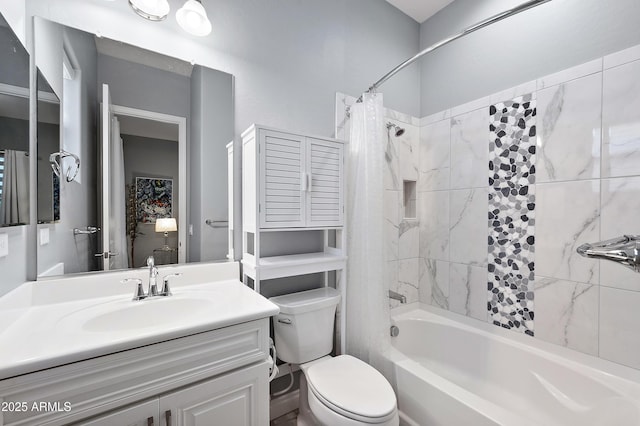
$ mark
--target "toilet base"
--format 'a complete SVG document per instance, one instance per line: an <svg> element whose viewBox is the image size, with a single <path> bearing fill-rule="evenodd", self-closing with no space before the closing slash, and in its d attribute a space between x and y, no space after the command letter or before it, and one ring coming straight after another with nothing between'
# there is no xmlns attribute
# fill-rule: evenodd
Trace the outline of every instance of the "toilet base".
<svg viewBox="0 0 640 426"><path fill-rule="evenodd" d="M311 411L308 400L308 384L305 375L301 371L300 375L299 390L299 404L297 422L297 426L320 426L321 424L315 417Z"/></svg>

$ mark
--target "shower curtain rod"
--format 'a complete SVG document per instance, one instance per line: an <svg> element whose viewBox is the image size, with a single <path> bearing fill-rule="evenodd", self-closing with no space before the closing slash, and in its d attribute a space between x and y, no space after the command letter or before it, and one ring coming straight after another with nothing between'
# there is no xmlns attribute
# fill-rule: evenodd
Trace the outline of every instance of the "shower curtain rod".
<svg viewBox="0 0 640 426"><path fill-rule="evenodd" d="M366 93L372 93L384 83L403 69L412 64L425 55L456 40L474 32L480 29L498 22L524 11L548 2L552 0L530 0L510 9L504 11L479 22L471 26L456 34L431 45L414 56L406 60L397 66L374 83L367 89ZM357 99L357 103L362 101L362 95ZM347 114L351 108L347 107Z"/></svg>

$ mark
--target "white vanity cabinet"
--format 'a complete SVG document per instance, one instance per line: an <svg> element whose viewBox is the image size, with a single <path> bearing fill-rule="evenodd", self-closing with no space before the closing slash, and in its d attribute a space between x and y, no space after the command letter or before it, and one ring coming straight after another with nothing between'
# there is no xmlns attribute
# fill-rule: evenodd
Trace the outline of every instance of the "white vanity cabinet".
<svg viewBox="0 0 640 426"><path fill-rule="evenodd" d="M259 417L265 415L265 406L268 402L263 390L268 384L267 370L269 365L258 364L178 391L169 393L153 399L91 420L78 422L83 426L112 426L116 425L137 426L195 426L220 424L237 426L265 424Z"/></svg>
<svg viewBox="0 0 640 426"><path fill-rule="evenodd" d="M332 139L314 137L276 130L254 125L243 133L243 218L244 223L255 223L256 219L253 215L258 212L258 227L262 229L342 227L344 218L343 186L344 178L344 142Z"/></svg>
<svg viewBox="0 0 640 426"><path fill-rule="evenodd" d="M0 401L26 402L31 407L33 403L48 402L49 408L42 410L0 412L0 426L34 425L43 426L63 425L122 426L230 425L265 426L269 423L268 352L268 317L197 334L19 376L0 381Z"/></svg>
<svg viewBox="0 0 640 426"><path fill-rule="evenodd" d="M265 398L263 389L268 388L268 365L259 365L245 369L163 396L159 400L160 426L193 426L223 424L228 425L249 425L266 424L268 419L268 394ZM267 418L263 417L266 410Z"/></svg>
<svg viewBox="0 0 640 426"><path fill-rule="evenodd" d="M108 414L88 421L80 422L77 424L84 426L112 426L116 425L129 426L154 426L159 424L159 408L158 399L148 401L120 410Z"/></svg>

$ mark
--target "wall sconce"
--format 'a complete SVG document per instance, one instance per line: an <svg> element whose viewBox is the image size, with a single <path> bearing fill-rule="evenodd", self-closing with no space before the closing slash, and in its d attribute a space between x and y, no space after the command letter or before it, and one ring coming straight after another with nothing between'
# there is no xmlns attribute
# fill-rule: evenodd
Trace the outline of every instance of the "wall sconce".
<svg viewBox="0 0 640 426"><path fill-rule="evenodd" d="M190 34L197 36L204 36L209 35L212 29L212 25L208 18L206 11L200 0L186 0L183 6L176 13L176 19L181 28ZM167 0L129 0L130 7L140 16L151 21L161 21L167 18L170 11L170 7Z"/></svg>
<svg viewBox="0 0 640 426"><path fill-rule="evenodd" d="M160 232L164 233L164 246L161 250L171 250L168 244L168 233L177 231L177 223L175 218L157 218L155 226L155 232L161 233Z"/></svg>
<svg viewBox="0 0 640 426"><path fill-rule="evenodd" d="M170 7L167 0L128 0L131 7L137 14L146 19L153 21L161 21L167 18L170 11Z"/></svg>

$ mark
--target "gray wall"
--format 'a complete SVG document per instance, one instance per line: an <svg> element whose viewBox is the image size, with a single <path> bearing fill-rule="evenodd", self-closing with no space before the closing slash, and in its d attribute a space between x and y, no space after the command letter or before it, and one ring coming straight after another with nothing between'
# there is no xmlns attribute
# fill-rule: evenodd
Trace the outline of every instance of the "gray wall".
<svg viewBox="0 0 640 426"><path fill-rule="evenodd" d="M52 222L54 218L54 207L53 200L54 196L53 185L53 172L49 160L50 154L60 150L60 126L57 124L39 122L37 127L38 137L38 165L37 169L38 175L37 181L38 201L37 212L38 221Z"/></svg>
<svg viewBox="0 0 640 426"><path fill-rule="evenodd" d="M383 0L342 0L281 2L277 0L206 0L205 5L214 24L214 31L210 37L194 38L183 32L173 18L161 23L146 22L131 12L128 2L88 2L84 0L31 0L26 4L27 16L22 16L24 6L18 6L13 2L2 2L0 8L23 41L27 39L26 29L34 15L92 32L99 32L105 36L229 73L235 76L235 142L239 143L239 136L251 123L258 122L267 125L329 136L333 135L335 91L358 94L394 66L417 52L419 44L419 25ZM385 100L388 107L419 116L419 74L417 66L405 71L384 87ZM240 189L240 161L237 155L234 184L237 194ZM173 11L184 3L179 0L169 0ZM237 196L236 222L240 223L240 202Z"/></svg>
<svg viewBox="0 0 640 426"><path fill-rule="evenodd" d="M9 243L9 252L8 256L0 257L0 297L26 280L27 272L27 262L25 261L27 254L26 240L27 236L27 226L18 226L16 227L5 227L0 230L0 234L7 234Z"/></svg>
<svg viewBox="0 0 640 426"><path fill-rule="evenodd" d="M131 12L128 2L88 2L81 0L30 0L27 5L27 14L41 16L111 38L229 73L235 77L235 153L241 152L240 134L253 123L329 136L334 135L335 91L357 95L393 67L419 50L419 24L383 0L303 0L284 2L277 0L206 0L205 5L215 28L209 37L195 38L184 33L172 17L161 23L146 22ZM419 70L417 65L404 71L384 86L386 107L419 116ZM235 193L240 194L240 156L236 154L234 176ZM234 208L235 223L241 224L241 199L237 196ZM169 0L172 10L177 10L184 3L179 0ZM241 230L237 227L236 243Z"/></svg>
<svg viewBox="0 0 640 426"><path fill-rule="evenodd" d="M193 227L193 233L189 242L189 261L205 261L225 259L228 249L228 228L215 229L205 224L206 219L223 221L228 219L228 209L227 154L226 145L233 140L234 131L233 76L225 73L195 65L192 75L191 84L191 135L189 147L190 153L190 223Z"/></svg>
<svg viewBox="0 0 640 426"><path fill-rule="evenodd" d="M204 121L203 110L202 105L204 101L203 90L203 68L198 66L193 69L191 80L191 120L189 124L190 129L188 185L189 183L189 223L192 230L188 239L188 256L189 260L196 262L201 260L202 229L204 225L200 221L202 209L202 198L200 195L202 191L203 183L201 179L202 171L202 165L200 159L203 141Z"/></svg>
<svg viewBox="0 0 640 426"><path fill-rule="evenodd" d="M135 183L135 177L159 177L173 179L173 197L172 216L178 221L181 213L178 207L179 191L178 168L178 141L162 140L130 135L121 135L123 143L125 170L125 180L127 184ZM138 267L145 266L147 257L153 254L153 250L162 247L164 243L164 236L155 232L155 225L149 224L138 224L138 231L144 233L135 239L134 264L129 266ZM171 232L168 239L170 247L177 248L177 232Z"/></svg>
<svg viewBox="0 0 640 426"><path fill-rule="evenodd" d="M29 152L29 122L26 120L4 117L0 117L0 149L9 149Z"/></svg>
<svg viewBox="0 0 640 426"><path fill-rule="evenodd" d="M113 57L99 54L98 59L98 94L100 102L102 97L102 84L109 84L112 104L189 118L190 112L190 82L188 77Z"/></svg>
<svg viewBox="0 0 640 426"><path fill-rule="evenodd" d="M640 43L640 2L636 0L603 1L599 0L554 0L472 34L430 54L421 61L420 92L422 117L528 81L605 55ZM420 38L420 47L424 48L481 20L523 2L520 0L457 0L421 25Z"/></svg>
<svg viewBox="0 0 640 426"><path fill-rule="evenodd" d="M0 62L0 82L21 87L28 87L28 82L29 76L28 72L29 68L29 57L21 43L10 28L0 26L0 58L3 58Z"/></svg>

